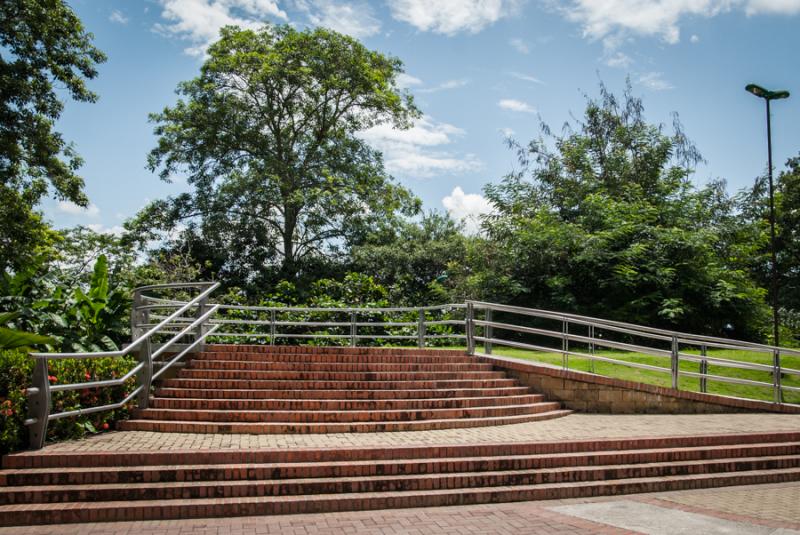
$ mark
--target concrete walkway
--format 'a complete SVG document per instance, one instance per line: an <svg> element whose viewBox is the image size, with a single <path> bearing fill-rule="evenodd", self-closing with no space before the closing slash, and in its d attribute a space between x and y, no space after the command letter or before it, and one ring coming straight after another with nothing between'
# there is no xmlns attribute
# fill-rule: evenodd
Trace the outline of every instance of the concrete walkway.
<svg viewBox="0 0 800 535"><path fill-rule="evenodd" d="M574 414L552 420L503 426L425 431L293 435L186 434L134 431L104 433L87 439L62 442L49 445L42 452L51 453L74 451L126 451L224 449L323 448L386 446L432 445L527 442L611 438L720 434L789 431L800 431L800 415L768 414L753 414L691 415L618 415Z"/></svg>
<svg viewBox="0 0 800 535"><path fill-rule="evenodd" d="M298 535L355 533L362 534L584 534L595 533L667 535L687 534L722 535L757 534L800 535L800 483L685 491L618 497L546 502L529 502L471 506L411 509L264 517L106 523L14 528L0 528L0 534L37 535L55 533L66 535L163 535L172 534L221 535L294 534Z"/></svg>

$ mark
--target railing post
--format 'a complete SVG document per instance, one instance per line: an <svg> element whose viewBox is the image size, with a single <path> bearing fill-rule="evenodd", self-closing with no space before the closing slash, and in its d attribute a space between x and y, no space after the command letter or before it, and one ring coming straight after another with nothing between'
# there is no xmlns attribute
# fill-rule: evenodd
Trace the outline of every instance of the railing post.
<svg viewBox="0 0 800 535"><path fill-rule="evenodd" d="M50 412L51 401L50 386L48 374L48 359L44 358L37 358L34 369L32 380L32 387L27 390L28 404L29 432L29 444L31 449L41 449L45 443Z"/></svg>
<svg viewBox="0 0 800 535"><path fill-rule="evenodd" d="M149 405L149 399L152 382L153 369L151 340L148 338L142 342L138 350L138 361L144 364L143 368L137 375L137 388L142 387L137 396L137 407L141 409L146 409Z"/></svg>
<svg viewBox="0 0 800 535"><path fill-rule="evenodd" d="M490 325L486 325L484 329L484 335L486 339L484 342L484 353L491 355L492 353L492 344L491 339L493 336L493 327ZM492 322L492 310L489 308L487 308L485 314L485 320L488 324Z"/></svg>
<svg viewBox="0 0 800 535"><path fill-rule="evenodd" d="M673 336L672 338L671 351L671 383L673 389L678 389L679 381L679 348L678 341L677 337Z"/></svg>
<svg viewBox="0 0 800 535"><path fill-rule="evenodd" d="M700 393L707 393L707 379L706 375L708 374L708 362L705 357L707 356L707 347L704 343L701 347L701 353L700 372L701 376L700 381Z"/></svg>
<svg viewBox="0 0 800 535"><path fill-rule="evenodd" d="M138 289L134 291L133 298L133 302L131 310L131 318L130 323L132 340L135 340L145 332L145 329L139 326L149 322L149 310L139 310L145 303L142 293L142 291Z"/></svg>
<svg viewBox="0 0 800 535"><path fill-rule="evenodd" d="M270 312L270 345L273 346L275 345L276 325L276 310L272 309Z"/></svg>
<svg viewBox="0 0 800 535"><path fill-rule="evenodd" d="M200 318L202 315L208 311L207 298L204 298L199 301L196 314L196 318ZM200 339L208 330L207 324L208 320L202 322L197 326L196 331L196 339ZM196 347L197 353L202 353L205 349L205 340Z"/></svg>
<svg viewBox="0 0 800 535"><path fill-rule="evenodd" d="M569 363L569 358L568 354L569 350L569 340L568 336L569 332L569 323L565 316L562 320L562 366L565 370L568 369Z"/></svg>
<svg viewBox="0 0 800 535"><path fill-rule="evenodd" d="M782 393L781 374L780 349L773 349L773 395L775 403L782 403L783 401Z"/></svg>
<svg viewBox="0 0 800 535"><path fill-rule="evenodd" d="M351 311L350 316L350 336L351 340L350 343L351 347L356 347L357 343L357 327L356 323L357 315L356 311Z"/></svg>
<svg viewBox="0 0 800 535"><path fill-rule="evenodd" d="M426 327L425 320L425 309L421 307L418 313L418 348L422 350L425 346Z"/></svg>
<svg viewBox="0 0 800 535"><path fill-rule="evenodd" d="M594 342L595 336L595 325L589 325L590 348L590 355L594 357L595 351L595 346ZM589 369L590 373L595 373L595 363L594 359L589 359Z"/></svg>
<svg viewBox="0 0 800 535"><path fill-rule="evenodd" d="M466 306L465 323L465 328L467 340L467 353L470 355L474 355L475 351L474 326L474 304L471 302L467 302Z"/></svg>

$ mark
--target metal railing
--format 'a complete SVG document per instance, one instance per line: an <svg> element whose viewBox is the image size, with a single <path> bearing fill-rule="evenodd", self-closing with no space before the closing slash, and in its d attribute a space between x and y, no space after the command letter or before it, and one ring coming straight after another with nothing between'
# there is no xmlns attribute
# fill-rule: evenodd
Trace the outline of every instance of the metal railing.
<svg viewBox="0 0 800 535"><path fill-rule="evenodd" d="M115 351L63 353L30 353L36 360L31 387L27 389L28 403L28 417L24 423L29 427L30 445L34 450L43 447L49 422L58 419L118 409L135 399L139 408L147 408L152 382L188 353L202 349L203 343L219 326L208 326L210 318L218 311L219 305L208 305L208 296L218 287L220 283L178 283L143 287L135 290L131 319L133 342L123 349ZM133 353L137 358L137 364L121 378L80 383L51 385L49 377L49 361L54 360L77 360L103 358L121 358ZM137 386L119 402L103 405L53 413L51 393L56 392L120 386L135 377ZM139 325L142 321L146 322L151 310L159 307L159 298L147 296L147 292L200 289L199 295L173 307L174 311L146 330ZM193 337L191 343L179 346L178 341L188 336ZM155 342L166 335L169 339L159 343ZM167 360L158 359L172 353ZM184 315L193 313L194 317L188 318Z"/></svg>
<svg viewBox="0 0 800 535"><path fill-rule="evenodd" d="M437 340L450 339L465 344L470 355L491 355L495 345L561 355L563 369L569 369L569 358L587 359L592 373L595 361L670 374L672 388L680 388L680 377L698 378L701 392L708 392L708 380L773 389L774 403L783 403L783 392L800 392L800 387L781 384L782 375L800 376L800 371L780 365L782 355L800 356L800 350L660 329L572 314L475 301L424 307L355 307L345 308L252 306L212 304L207 299L220 283L175 283L135 289L131 314L132 343L118 351L78 353L31 353L36 362L31 386L28 390L30 443L33 449L41 448L45 440L48 422L62 418L118 409L135 399L138 407L147 408L152 383L190 352L201 351L210 338L222 342L243 339L273 345L282 340L303 340L307 342L356 346L364 340L377 344L414 342L420 349ZM130 354L136 354L137 364L122 377L74 384L49 384L48 361L68 359L120 358ZM137 386L119 402L53 413L51 409L53 392L120 386L135 377ZM771 356L770 364L710 356L708 349L726 349ZM709 373L709 366L770 373L771 382ZM664 359L664 366L597 354L598 347ZM183 299L158 297L150 293L199 290L195 297ZM698 372L682 369L681 363L698 363ZM483 343L483 352L476 351L479 343ZM179 343L186 337L192 338L189 343Z"/></svg>
<svg viewBox="0 0 800 535"><path fill-rule="evenodd" d="M601 362L669 374L671 388L679 389L681 377L697 378L700 392L708 392L708 381L712 381L772 389L774 403L783 403L785 392L800 393L800 387L781 384L783 375L800 376L800 370L781 366L781 356L800 356L800 350L716 337L698 335L565 313L475 301L467 301L466 306L467 352L474 355L491 355L494 345L561 355L561 368L569 369L569 359L573 357L588 360L590 372L594 372L594 362ZM770 378L769 382L708 372L710 366L728 369L767 372ZM633 356L653 357L664 362L663 366L597 354L598 348L628 352ZM708 349L723 349L747 352L748 357L758 360L766 355L769 364L708 355ZM687 362L698 364L698 371L687 370L680 365ZM483 343L483 351L477 351L477 343ZM496 315L504 315L504 321L497 321ZM502 337L497 335L497 330L506 334Z"/></svg>

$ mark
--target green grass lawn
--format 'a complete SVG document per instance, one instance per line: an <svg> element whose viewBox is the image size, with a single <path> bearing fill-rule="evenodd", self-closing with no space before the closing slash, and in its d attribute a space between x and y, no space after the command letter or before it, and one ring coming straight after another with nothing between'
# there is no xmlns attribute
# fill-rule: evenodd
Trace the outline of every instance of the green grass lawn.
<svg viewBox="0 0 800 535"><path fill-rule="evenodd" d="M595 361L593 371L589 359L573 356L569 357L568 365L569 369L580 371L591 371L600 375L661 386L671 386L670 368L670 359L617 350L598 350L594 354L618 360L663 367L664 372L639 369L611 363ZM709 379L707 392L716 394L771 401L773 400L773 388L729 383ZM494 345L492 353L496 355L540 362L562 367L562 354L525 350ZM772 383L771 372L755 370L736 369L708 364L708 374ZM733 360L771 365L773 360L770 354L735 350L708 350L708 356ZM700 391L700 379L693 377L680 377L679 386L680 390ZM800 370L800 356L783 356L781 360L782 367ZM784 386L800 387L800 376L784 374L781 381ZM800 392L784 392L784 402L800 404ZM682 362L679 369L694 372L699 372L700 363ZM700 353L681 349L686 353ZM483 346L478 346L477 351L483 351ZM452 349L465 349L454 345ZM580 352L588 352L583 349L575 349Z"/></svg>

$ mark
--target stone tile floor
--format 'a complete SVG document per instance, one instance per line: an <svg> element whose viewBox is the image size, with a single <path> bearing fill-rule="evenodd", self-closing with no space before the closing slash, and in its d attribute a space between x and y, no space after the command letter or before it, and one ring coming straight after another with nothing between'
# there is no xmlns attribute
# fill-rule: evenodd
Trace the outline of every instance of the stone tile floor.
<svg viewBox="0 0 800 535"><path fill-rule="evenodd" d="M11 528L0 528L0 535L39 535L48 534L79 535L165 535L170 534L225 535L288 534L294 535L372 534L466 534L620 534L643 533L651 535L701 534L706 535L770 534L800 535L800 483L709 489L585 499L511 503L470 506L276 516L60 525Z"/></svg>
<svg viewBox="0 0 800 535"><path fill-rule="evenodd" d="M800 415L770 414L757 414L689 415L625 415L573 414L553 420L492 427L424 431L291 435L248 435L165 433L134 431L104 433L84 440L69 441L48 445L43 452L52 453L72 451L132 451L155 450L242 449L354 447L523 442L654 436L696 435L782 431L800 431Z"/></svg>

